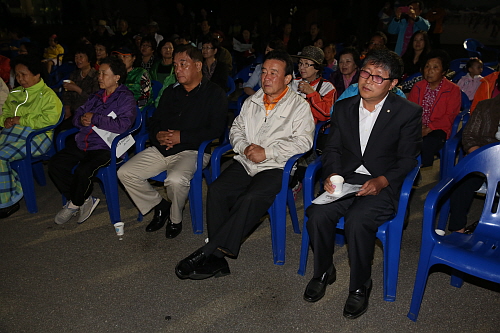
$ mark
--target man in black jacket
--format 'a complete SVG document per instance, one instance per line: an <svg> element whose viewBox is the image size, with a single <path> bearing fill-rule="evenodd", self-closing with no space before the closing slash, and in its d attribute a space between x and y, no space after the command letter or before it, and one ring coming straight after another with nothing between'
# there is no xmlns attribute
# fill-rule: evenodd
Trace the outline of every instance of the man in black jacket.
<svg viewBox="0 0 500 333"><path fill-rule="evenodd" d="M197 150L202 142L219 137L222 133L226 122L227 106L227 99L222 89L202 76L202 56L200 50L189 45L176 48L174 56L174 69L178 82L164 90L157 109L147 125L152 146L136 155L118 170L118 176L132 199L143 215L154 209L154 217L145 230L149 232L160 230L167 220L166 238L174 238L182 231L182 212L189 192L190 182L196 170ZM147 180L166 170L167 178L165 182L167 193L171 203L162 198ZM211 155L205 152L204 165L208 164Z"/></svg>
<svg viewBox="0 0 500 333"><path fill-rule="evenodd" d="M390 218L396 209L402 184L408 172L416 166L421 144L421 107L389 92L397 83L403 69L402 59L395 53L384 49L369 51L360 73L359 82L359 95L340 101L336 106L332 118L332 124L322 159L324 186L325 190L332 193L336 190L329 178L334 175L342 175L346 183L363 185L356 196L347 198L323 205L312 205L306 210L309 217L307 226L314 255L314 275L305 290L304 299L313 303L323 297L327 285L335 281L336 273L332 258L334 247L336 225L340 217L345 217L345 234L349 245L348 252L351 267L350 276L349 296L344 308L344 317L352 319L357 318L367 310L368 300L372 285L371 274L371 264L378 227Z"/></svg>

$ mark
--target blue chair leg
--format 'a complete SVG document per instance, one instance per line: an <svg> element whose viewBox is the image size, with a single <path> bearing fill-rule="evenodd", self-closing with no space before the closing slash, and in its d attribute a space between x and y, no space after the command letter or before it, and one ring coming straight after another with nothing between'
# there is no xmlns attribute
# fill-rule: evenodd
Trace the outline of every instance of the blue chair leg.
<svg viewBox="0 0 500 333"><path fill-rule="evenodd" d="M400 257L402 233L402 224L397 225L397 221L392 221L386 229L385 236L381 236L381 240L384 245L383 252L384 260L383 264L384 268L384 301L395 301L397 288Z"/></svg>
<svg viewBox="0 0 500 333"><path fill-rule="evenodd" d="M286 233L286 201L281 195L277 195L275 200L269 211L271 228L272 245L273 251L274 263L277 265L283 265L285 262Z"/></svg>
<svg viewBox="0 0 500 333"><path fill-rule="evenodd" d="M19 160L11 163L11 167L17 172L19 180L20 180L27 209L31 213L37 213L38 211L34 184L32 166L30 162L29 164L24 160Z"/></svg>
<svg viewBox="0 0 500 333"><path fill-rule="evenodd" d="M106 196L107 205L110 217L111 223L114 224L121 221L120 208L119 198L118 191L118 182L115 168L108 167L103 169L102 177L99 177L103 183L105 196Z"/></svg>
<svg viewBox="0 0 500 333"><path fill-rule="evenodd" d="M413 321L417 320L420 308L428 277L429 273L430 263L430 255L432 251L433 245L429 245L421 248L421 252L418 266L416 276L409 312L407 317Z"/></svg>
<svg viewBox="0 0 500 333"><path fill-rule="evenodd" d="M460 288L462 287L463 283L463 279L465 274L462 272L457 270L453 270L450 281L450 284L455 287Z"/></svg>
<svg viewBox="0 0 500 333"><path fill-rule="evenodd" d="M199 187L195 184L200 183L192 180L190 189L189 194L189 201L191 217L192 223L193 233L198 234L203 233L203 203L202 192L196 189Z"/></svg>
<svg viewBox="0 0 500 333"><path fill-rule="evenodd" d="M36 182L41 186L45 186L46 184L46 180L43 168L43 164L40 162L32 164L33 176Z"/></svg>
<svg viewBox="0 0 500 333"><path fill-rule="evenodd" d="M295 233L299 234L301 233L299 225L298 217L294 198L292 190L289 188L287 192L287 204L289 212L291 217L293 228Z"/></svg>
<svg viewBox="0 0 500 333"><path fill-rule="evenodd" d="M307 216L304 216L304 221L302 231L302 238L301 247L300 258L299 269L297 273L303 276L305 275L306 268L307 266L309 247L309 237L306 226L307 220Z"/></svg>

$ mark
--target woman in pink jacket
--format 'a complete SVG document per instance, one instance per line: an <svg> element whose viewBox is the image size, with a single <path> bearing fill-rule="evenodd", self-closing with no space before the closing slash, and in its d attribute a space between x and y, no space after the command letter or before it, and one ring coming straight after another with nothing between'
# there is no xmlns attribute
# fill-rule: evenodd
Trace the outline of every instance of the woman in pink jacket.
<svg viewBox="0 0 500 333"><path fill-rule="evenodd" d="M461 102L461 92L459 87L444 77L449 67L449 56L445 51L439 50L435 50L428 53L423 71L423 80L415 84L410 93L408 99L413 102L423 106L422 121L422 135L423 139L421 156L423 167L432 166L435 154L442 148L446 140L450 136L453 122L460 110Z"/></svg>

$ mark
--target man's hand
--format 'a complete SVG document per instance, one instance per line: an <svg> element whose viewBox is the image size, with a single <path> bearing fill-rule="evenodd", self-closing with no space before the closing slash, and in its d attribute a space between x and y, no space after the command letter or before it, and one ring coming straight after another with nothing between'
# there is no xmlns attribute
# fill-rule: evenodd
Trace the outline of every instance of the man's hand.
<svg viewBox="0 0 500 333"><path fill-rule="evenodd" d="M244 153L247 158L251 161L255 163L259 163L265 160L266 159L265 150L264 148L258 145L252 143L252 144L245 148Z"/></svg>
<svg viewBox="0 0 500 333"><path fill-rule="evenodd" d="M372 179L369 180L363 184L360 190L356 195L357 196L378 195L383 188L388 187L389 183L385 177L386 176L379 176L379 177Z"/></svg>
<svg viewBox="0 0 500 333"><path fill-rule="evenodd" d="M165 131L159 131L156 136L156 137L160 144L160 145L165 145L167 150L172 148L176 144L180 143L180 131L178 130L169 130Z"/></svg>
<svg viewBox="0 0 500 333"><path fill-rule="evenodd" d="M80 121L83 126L89 126L91 125L91 121L93 116L93 113L89 112L86 113L81 116L81 117Z"/></svg>
<svg viewBox="0 0 500 333"><path fill-rule="evenodd" d="M330 180L331 177L335 175L339 175L336 173L332 173L325 179L324 184L324 190L331 194L333 194L335 190L335 185L332 184Z"/></svg>
<svg viewBox="0 0 500 333"><path fill-rule="evenodd" d="M422 126L422 137L424 137L430 133L431 131L432 133L432 129L426 126Z"/></svg>

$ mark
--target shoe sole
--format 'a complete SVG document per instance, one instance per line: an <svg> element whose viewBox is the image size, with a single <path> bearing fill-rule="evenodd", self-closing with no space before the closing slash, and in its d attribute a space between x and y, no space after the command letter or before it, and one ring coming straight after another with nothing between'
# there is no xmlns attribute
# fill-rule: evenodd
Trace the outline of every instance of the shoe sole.
<svg viewBox="0 0 500 333"><path fill-rule="evenodd" d="M195 271L190 274L189 274L188 278L194 280L201 280L209 278L213 276L213 277L217 278L225 276L230 274L230 270L229 267L226 267L219 270L214 273L201 274L197 274L196 271Z"/></svg>
<svg viewBox="0 0 500 333"><path fill-rule="evenodd" d="M92 214L95 209L100 202L100 199L98 198L96 198L95 202L94 202L90 211L87 217L84 217L86 218L80 221L80 220L76 223L80 224L84 223Z"/></svg>
<svg viewBox="0 0 500 333"><path fill-rule="evenodd" d="M79 211L78 210L72 214L70 218L63 222L59 222L55 220L55 222L54 220L55 224L60 225L62 225L66 223L78 214Z"/></svg>
<svg viewBox="0 0 500 333"><path fill-rule="evenodd" d="M303 299L306 301L312 303L316 302L323 298L325 294L325 292L323 292L319 297L313 298L307 298L304 294ZM330 276L328 281L327 284L329 285L333 284L336 280L336 274L331 276ZM326 287L325 290L326 292Z"/></svg>
<svg viewBox="0 0 500 333"><path fill-rule="evenodd" d="M356 315L352 315L348 313L344 312L343 315L345 318L350 319L355 319L361 316L365 313L366 313L368 308L368 303L366 307L361 313L360 313Z"/></svg>

